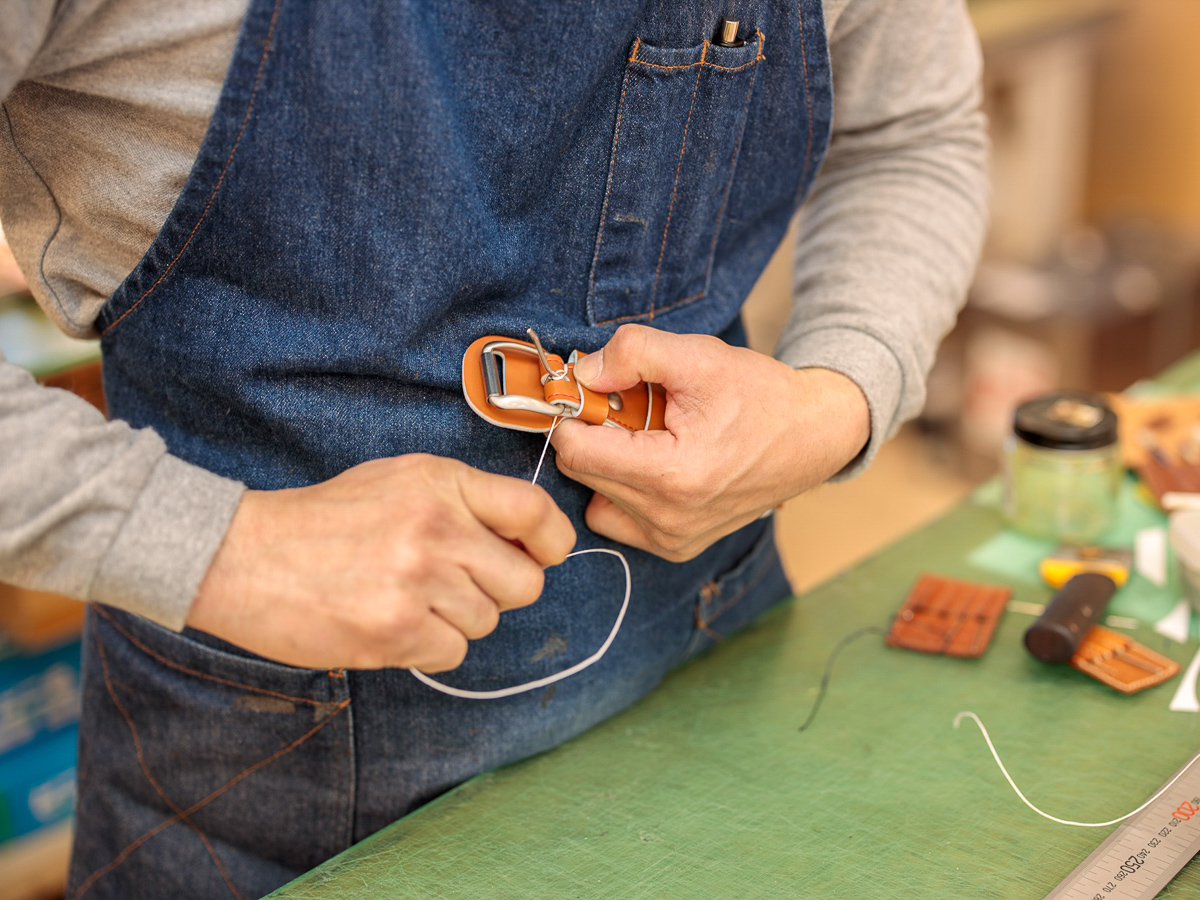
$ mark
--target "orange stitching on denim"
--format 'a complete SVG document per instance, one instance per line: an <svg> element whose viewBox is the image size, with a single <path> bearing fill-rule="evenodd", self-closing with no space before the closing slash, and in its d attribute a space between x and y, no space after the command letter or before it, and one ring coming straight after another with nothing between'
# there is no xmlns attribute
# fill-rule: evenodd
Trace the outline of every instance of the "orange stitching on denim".
<svg viewBox="0 0 1200 900"><path fill-rule="evenodd" d="M189 668L158 653L140 641L118 624L111 614L98 605L93 605L94 610L106 619L115 629L140 650L156 660L169 667L193 676L229 686L282 699L318 706L324 705L326 701L321 701L305 697L289 695L250 685L236 682Z"/></svg>
<svg viewBox="0 0 1200 900"><path fill-rule="evenodd" d="M695 627L716 642L720 642L724 640L724 636L710 629L702 617L699 605L694 608L694 615Z"/></svg>
<svg viewBox="0 0 1200 900"><path fill-rule="evenodd" d="M672 65L657 64L642 60L636 58L636 52L629 58L629 62L653 68L668 70L679 70L697 67L707 67L729 72L738 71L753 66L766 58L762 51L761 32L756 29L756 34L761 40L755 57L749 62L736 66L725 66L705 60L710 41L704 41L701 60L690 64Z"/></svg>
<svg viewBox="0 0 1200 900"><path fill-rule="evenodd" d="M705 282L705 294L707 289L718 239L721 231L723 216L731 191L734 175L746 124L748 117L748 109L757 72L751 75L742 112L742 119L730 164L730 174L721 204L717 214L714 235L710 248L708 272ZM760 44L760 54L763 41L761 32L756 31Z"/></svg>
<svg viewBox="0 0 1200 900"><path fill-rule="evenodd" d="M97 633L93 632L93 637L101 664L105 684L110 697L125 721L130 731L138 761L143 773L162 801L188 825L199 838L216 866L232 895L238 900L242 900L242 896L233 883L231 878L204 832L189 818L183 814L179 807L168 797L165 791L151 773L146 762L140 737L130 714L120 700L111 679L106 651Z"/></svg>
<svg viewBox="0 0 1200 900"><path fill-rule="evenodd" d="M757 575L738 592L723 604L706 619L706 623L713 623L732 607L742 600L748 592L754 588L762 579L766 575L769 568L768 564L764 563Z"/></svg>
<svg viewBox="0 0 1200 900"><path fill-rule="evenodd" d="M203 808L241 781L300 746L324 727L351 704L349 698L337 704L334 712L323 719L301 737L238 774L204 798L186 809L181 815L174 815L153 828L148 830L128 845L108 864L92 873L80 886L72 896L72 900L79 900L95 883L99 879L121 865L132 852L183 817L189 816Z"/></svg>
<svg viewBox="0 0 1200 900"><path fill-rule="evenodd" d="M336 669L330 669L328 672L328 677L335 679L339 679L344 680L346 677L346 672L345 668L340 668Z"/></svg>
<svg viewBox="0 0 1200 900"><path fill-rule="evenodd" d="M660 247L660 252L656 266L654 282L650 299L649 321L653 321L655 310L654 306L660 277L662 260L664 256L677 193L678 182L687 143L687 138L702 71L698 69L687 116L685 122L668 211ZM707 40L702 50L701 63L703 63L708 47Z"/></svg>
<svg viewBox="0 0 1200 900"><path fill-rule="evenodd" d="M590 315L594 315L592 304L595 274L604 235L607 214L618 149L622 116L629 72L627 68L623 79L616 122L613 146L601 215L600 226L593 258L589 281L587 300ZM631 59L635 57L641 40L636 38Z"/></svg>
<svg viewBox="0 0 1200 900"><path fill-rule="evenodd" d="M158 286L166 277L189 246L201 225L205 221L218 193L222 187L227 173L240 146L240 142L248 125L254 106L260 84L273 43L273 37L279 15L281 0L276 1L264 44L263 52L245 113L235 140L214 188L202 213L182 247L167 265L156 281L142 294L133 305L107 327L102 334L106 334L137 308Z"/></svg>
<svg viewBox="0 0 1200 900"><path fill-rule="evenodd" d="M804 91L807 109L807 126L805 158L802 173L800 191L803 191L807 182L811 155L813 129L814 125L810 90L802 8L803 0L800 0L797 7L802 57L802 69L804 81Z"/></svg>
<svg viewBox="0 0 1200 900"><path fill-rule="evenodd" d="M674 302L667 306L659 307L654 311L656 315L669 312L678 307L703 298L706 292L702 291L698 293ZM594 323L598 326L605 325L617 324L649 317L649 313L645 312L641 312L612 318Z"/></svg>

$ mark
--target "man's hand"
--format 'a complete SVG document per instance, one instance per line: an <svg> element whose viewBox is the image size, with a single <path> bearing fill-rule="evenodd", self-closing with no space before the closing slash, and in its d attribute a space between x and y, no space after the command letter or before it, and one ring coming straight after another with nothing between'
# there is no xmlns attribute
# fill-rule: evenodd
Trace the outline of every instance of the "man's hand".
<svg viewBox="0 0 1200 900"><path fill-rule="evenodd" d="M586 524L599 534L674 561L685 561L775 506L834 475L859 453L871 435L867 401L855 382L829 369L795 369L749 349L731 347L715 337L671 334L642 326L623 325L602 351L587 356L574 367L577 378L592 390L607 392L628 389L640 381L661 383L667 391L666 431L627 432L617 428L591 426L575 420L563 420L553 435L559 470L596 491L587 511Z"/></svg>
<svg viewBox="0 0 1200 900"><path fill-rule="evenodd" d="M517 479L484 473L453 460L423 454L366 462L318 485L292 490L247 492L196 597L187 623L271 659L299 667L413 667L431 673L455 668L465 659L469 640L481 638L496 628L501 611L533 604L543 590L543 568L561 563L575 543L574 527L543 489Z"/></svg>

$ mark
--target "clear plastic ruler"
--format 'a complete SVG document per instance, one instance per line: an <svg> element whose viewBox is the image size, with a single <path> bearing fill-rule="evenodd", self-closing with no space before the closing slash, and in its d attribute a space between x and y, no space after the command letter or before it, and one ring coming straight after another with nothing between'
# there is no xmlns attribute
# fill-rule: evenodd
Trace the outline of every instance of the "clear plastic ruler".
<svg viewBox="0 0 1200 900"><path fill-rule="evenodd" d="M1171 786L1142 810L1124 822L1055 888L1046 896L1046 900L1142 900L1156 896L1200 849L1200 753L1167 782Z"/></svg>

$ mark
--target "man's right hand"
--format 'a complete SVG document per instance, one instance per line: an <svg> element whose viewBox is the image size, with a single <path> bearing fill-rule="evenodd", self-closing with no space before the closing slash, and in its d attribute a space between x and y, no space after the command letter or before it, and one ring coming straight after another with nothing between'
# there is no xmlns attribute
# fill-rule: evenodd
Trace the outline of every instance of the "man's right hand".
<svg viewBox="0 0 1200 900"><path fill-rule="evenodd" d="M575 543L574 527L543 489L514 478L484 473L454 460L425 455L410 455L366 462L322 483L297 490L247 491L197 594L186 624L279 662L306 668L416 668L430 673L454 669L465 659L469 641L491 633L502 611L529 605L541 595L545 568L562 562Z"/></svg>

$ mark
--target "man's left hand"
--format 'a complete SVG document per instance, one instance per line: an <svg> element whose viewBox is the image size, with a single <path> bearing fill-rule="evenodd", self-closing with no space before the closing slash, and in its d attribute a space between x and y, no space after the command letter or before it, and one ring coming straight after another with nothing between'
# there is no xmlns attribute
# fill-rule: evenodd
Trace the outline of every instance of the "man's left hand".
<svg viewBox="0 0 1200 900"><path fill-rule="evenodd" d="M830 478L858 455L870 436L869 408L861 389L846 376L824 368L795 369L762 354L703 335L676 335L636 324L620 327L605 347L576 364L575 376L590 389L604 393L627 389L642 381L659 383L666 389L665 431L628 432L569 419L560 423L553 436L559 471L596 491L586 513L586 523L596 533L673 561L684 561L788 499Z"/></svg>

